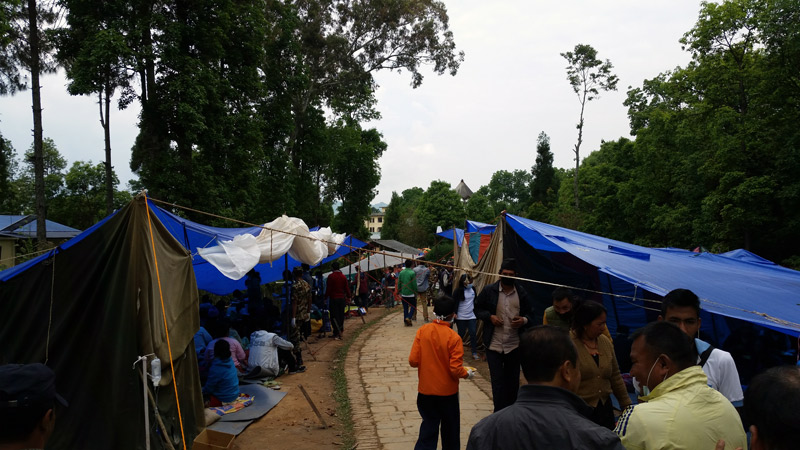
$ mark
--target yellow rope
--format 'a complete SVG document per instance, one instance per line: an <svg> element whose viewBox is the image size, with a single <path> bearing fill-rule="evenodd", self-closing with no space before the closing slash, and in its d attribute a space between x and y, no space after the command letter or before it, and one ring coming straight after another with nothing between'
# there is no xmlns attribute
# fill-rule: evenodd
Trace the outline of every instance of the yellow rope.
<svg viewBox="0 0 800 450"><path fill-rule="evenodd" d="M173 359L166 315L160 276L158 267L156 251L151 220L147 203L147 197L146 192L143 192L145 203L145 207L147 215L149 232L150 236L157 279L160 300L167 342L174 390L176 398L178 416L180 426L183 449L186 450L186 441L184 433L184 429L177 385L177 379Z"/></svg>

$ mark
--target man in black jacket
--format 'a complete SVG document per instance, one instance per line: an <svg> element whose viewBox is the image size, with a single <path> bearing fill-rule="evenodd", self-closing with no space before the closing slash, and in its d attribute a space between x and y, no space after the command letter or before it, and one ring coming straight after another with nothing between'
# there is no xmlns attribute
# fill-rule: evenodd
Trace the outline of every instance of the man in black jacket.
<svg viewBox="0 0 800 450"><path fill-rule="evenodd" d="M515 260L507 259L502 262L499 282L484 287L475 302L474 311L477 318L483 321L483 339L487 350L486 356L490 371L493 399L495 412L515 402L519 385L520 365L519 344L521 331L533 324L532 311L532 301L526 292L511 278L516 276Z"/></svg>
<svg viewBox="0 0 800 450"><path fill-rule="evenodd" d="M522 357L522 369L529 384L520 388L518 398L514 404L481 420L471 430L466 450L513 449L569 449L624 450L619 438L614 432L594 423L587 418L592 410L581 398L574 394L580 383L580 372L577 366L577 351L566 330L548 325L539 325L525 332L520 339L520 350Z"/></svg>

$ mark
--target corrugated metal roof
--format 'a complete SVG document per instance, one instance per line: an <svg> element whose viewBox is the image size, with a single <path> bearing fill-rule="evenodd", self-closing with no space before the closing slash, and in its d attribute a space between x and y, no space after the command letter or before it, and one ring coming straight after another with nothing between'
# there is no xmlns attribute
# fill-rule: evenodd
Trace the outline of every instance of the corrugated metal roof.
<svg viewBox="0 0 800 450"><path fill-rule="evenodd" d="M36 223L35 219L30 222L24 223L30 217L25 215L0 215L0 231L4 236L20 238L36 238ZM71 238L79 234L82 231L50 220L46 220L47 238L58 239L64 239ZM14 226L20 222L24 222L21 226Z"/></svg>

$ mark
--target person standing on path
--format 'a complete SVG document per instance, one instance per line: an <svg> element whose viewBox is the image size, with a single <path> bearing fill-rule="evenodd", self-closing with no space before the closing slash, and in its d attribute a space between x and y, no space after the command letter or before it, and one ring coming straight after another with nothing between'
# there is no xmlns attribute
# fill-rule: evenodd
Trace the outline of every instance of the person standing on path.
<svg viewBox="0 0 800 450"><path fill-rule="evenodd" d="M418 295L417 298L417 306L422 305L424 321L429 323L428 302L427 292L429 288L429 279L430 271L426 266L425 261L418 261L414 271L416 276L417 290ZM416 319L416 309L413 317Z"/></svg>
<svg viewBox="0 0 800 450"><path fill-rule="evenodd" d="M463 336L466 331L469 335L473 360L480 360L476 337L477 319L474 313L474 306L475 292L472 283L473 281L471 276L467 274L462 274L460 280L460 284L458 288L454 290L453 298L457 304L456 324L458 329L458 334Z"/></svg>
<svg viewBox="0 0 800 450"><path fill-rule="evenodd" d="M344 317L345 301L351 298L351 291L349 282L339 269L341 267L337 261L332 264L333 272L328 276L326 294L330 301L330 309L333 332L332 338L340 340L342 339Z"/></svg>
<svg viewBox="0 0 800 450"><path fill-rule="evenodd" d="M417 288L416 275L412 268L413 262L410 258L405 261L405 267L398 276L398 288L401 298L404 314L404 322L406 326L412 326L412 318L415 314L417 304L416 299Z"/></svg>
<svg viewBox="0 0 800 450"><path fill-rule="evenodd" d="M474 309L476 317L484 322L483 334L484 344L487 349L486 356L490 372L492 392L495 412L514 403L519 386L520 368L520 353L518 349L521 332L533 323L532 316L532 301L526 292L511 277L516 277L516 265L514 259L509 258L503 261L500 272L500 281L485 287L477 297Z"/></svg>
<svg viewBox="0 0 800 450"><path fill-rule="evenodd" d="M460 377L471 379L474 375L474 371L463 368L463 349L460 336L452 329L452 322L455 316L455 301L449 297L441 297L435 301L434 307L435 321L419 328L416 333L409 357L409 364L418 369L418 390L417 405L422 421L415 450L435 450L439 439L439 429L441 425L442 450L460 450L460 413L458 393Z"/></svg>

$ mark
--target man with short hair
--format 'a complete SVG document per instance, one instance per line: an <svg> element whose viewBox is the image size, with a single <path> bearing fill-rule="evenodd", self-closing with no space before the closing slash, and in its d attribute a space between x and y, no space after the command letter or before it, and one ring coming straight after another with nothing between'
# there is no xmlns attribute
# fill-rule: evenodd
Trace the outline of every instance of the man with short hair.
<svg viewBox="0 0 800 450"><path fill-rule="evenodd" d="M416 277L417 293L417 306L422 305L424 321L429 323L428 304L427 292L429 287L429 279L430 271L426 266L425 261L417 261L417 265L413 269ZM416 309L413 317L416 318Z"/></svg>
<svg viewBox="0 0 800 450"><path fill-rule="evenodd" d="M486 349L486 358L489 366L494 406L494 413L515 402L519 385L520 370L519 337L525 327L532 325L532 302L525 290L511 278L516 276L516 265L514 259L505 259L502 264L500 272L500 281L484 287L475 300L474 311L477 318L483 321L483 338Z"/></svg>
<svg viewBox="0 0 800 450"><path fill-rule="evenodd" d="M781 366L774 367L755 377L745 393L744 404L745 419L750 423L751 441L751 450L785 450L796 449L800 444L800 411L797 407L800 402L800 366Z"/></svg>
<svg viewBox="0 0 800 450"><path fill-rule="evenodd" d="M342 341L345 304L346 300L350 299L352 294L349 282L340 270L340 266L338 262L332 262L332 272L327 279L326 295L329 299L331 319L333 330L332 338Z"/></svg>
<svg viewBox="0 0 800 450"><path fill-rule="evenodd" d="M574 294L570 289L563 287L557 287L552 294L552 306L546 308L543 317L543 324L547 324L556 326L570 330L574 309L573 300Z"/></svg>
<svg viewBox="0 0 800 450"><path fill-rule="evenodd" d="M33 364L9 364L0 366L0 450L23 449L43 449L54 429L56 403L66 407L67 403L55 390L55 373L44 364L37 363Z"/></svg>
<svg viewBox="0 0 800 450"><path fill-rule="evenodd" d="M404 314L404 322L406 326L412 326L412 318L414 317L417 305L416 298L417 290L416 275L412 268L413 262L410 258L405 261L405 268L398 274L398 283L397 288L401 297Z"/></svg>
<svg viewBox="0 0 800 450"><path fill-rule="evenodd" d="M524 332L520 338L522 369L528 384L521 387L515 403L481 420L472 428L467 446L467 450L520 449L589 449L624 450L616 434L586 418L591 414L591 408L575 393L581 381L580 371L577 367L577 351L566 330L553 326L541 325Z"/></svg>
<svg viewBox="0 0 800 450"><path fill-rule="evenodd" d="M675 325L664 321L658 321L649 324L632 335L633 342L630 355L632 363L630 373L638 379L645 395L639 399L643 402L627 408L619 419L615 430L627 450L672 449L713 449L720 438L727 443L726 448L746 447L747 441L738 413L731 403L720 393L707 385L707 379L701 368L696 364L696 356L691 338Z"/></svg>
<svg viewBox="0 0 800 450"><path fill-rule="evenodd" d="M708 385L722 393L737 408L742 406L742 401L744 397L737 368L731 354L715 347L698 338L701 325L700 312L700 302L698 296L688 289L675 289L667 294L662 303L661 314L657 319L675 324L689 336L694 339L697 356L697 362L702 368L708 379Z"/></svg>

